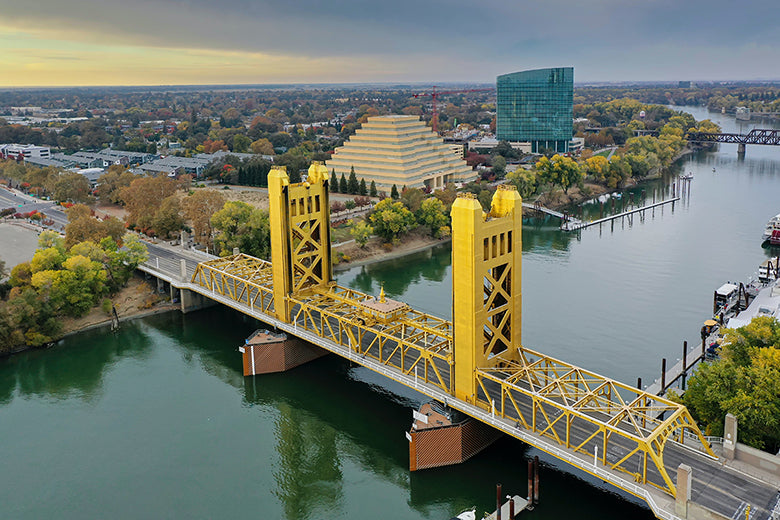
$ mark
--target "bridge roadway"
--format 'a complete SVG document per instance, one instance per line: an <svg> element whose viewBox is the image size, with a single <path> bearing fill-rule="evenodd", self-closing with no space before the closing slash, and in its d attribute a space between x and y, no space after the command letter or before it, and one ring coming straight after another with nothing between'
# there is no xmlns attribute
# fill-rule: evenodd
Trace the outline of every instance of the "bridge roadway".
<svg viewBox="0 0 780 520"><path fill-rule="evenodd" d="M340 314L354 312L342 301L329 301L327 305L318 307L302 300L295 302L292 311L294 323L279 321L271 312L273 303L255 293L254 303L248 303L193 282L199 262L217 258L211 255L159 245L148 244L150 259L138 269L180 288L196 292L251 316L269 325L317 345L438 400L595 476L644 500L658 518L676 519L674 497L650 485L637 484L636 479L642 471L642 457L629 437L611 436L606 454L597 452L602 441L591 423L576 416L569 419L568 439L566 422L560 419L564 413L560 410L547 413L531 397L538 389L531 378L514 378L510 398L501 400L502 384L514 375L500 370L479 371L482 384L478 398L490 411L490 401L499 405L490 412L474 404L456 399L449 392L450 366L445 355L435 355L448 348L452 330L445 326L448 322L431 323L428 331L413 330L400 332L410 342L427 347L433 347L432 351L412 348L389 339L389 330L375 325L373 334L357 334L344 344L342 335L350 333L340 326ZM676 480L676 468L683 462L692 468L692 502L716 512L726 518L743 518L747 504L751 507L750 520L777 520L772 511L780 511L778 488L727 466L723 459L717 460L698 451L694 442L668 439L663 450L663 464L672 480ZM261 269L255 278L262 285L270 285L270 263L258 260ZM647 464L647 481L663 487L663 479L653 464ZM612 469L604 463L613 464L625 457L635 474ZM523 426L531 417L534 422L546 422L547 428L537 433ZM592 410L589 416L606 421L615 418L607 413ZM326 301L327 295L313 295L311 301ZM234 280L231 284L235 296L239 295L239 285ZM526 350L532 362L534 355L542 359L542 354ZM185 260L186 272L182 277L181 259ZM619 427L628 432L629 428L621 423ZM359 293L350 292L348 296L355 298Z"/></svg>

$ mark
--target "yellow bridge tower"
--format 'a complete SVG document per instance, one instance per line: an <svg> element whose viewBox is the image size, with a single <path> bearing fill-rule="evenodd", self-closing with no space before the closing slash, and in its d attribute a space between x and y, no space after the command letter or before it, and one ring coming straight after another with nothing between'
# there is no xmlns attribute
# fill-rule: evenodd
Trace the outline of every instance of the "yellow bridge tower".
<svg viewBox="0 0 780 520"><path fill-rule="evenodd" d="M306 290L316 287L325 289L332 280L330 237L328 171L322 163L314 161L308 171L308 177L305 182L290 184L285 167L273 167L268 175L269 193L269 212L273 274L274 305L276 317L286 322L290 322L290 307L288 296L305 294Z"/></svg>
<svg viewBox="0 0 780 520"><path fill-rule="evenodd" d="M493 196L490 212L485 215L478 200L471 193L458 196L452 207L453 304L454 340L454 392L456 397L471 403L476 403L477 382L476 369L500 367L520 359L518 348L521 344L521 315L522 199L514 187L500 186Z"/></svg>

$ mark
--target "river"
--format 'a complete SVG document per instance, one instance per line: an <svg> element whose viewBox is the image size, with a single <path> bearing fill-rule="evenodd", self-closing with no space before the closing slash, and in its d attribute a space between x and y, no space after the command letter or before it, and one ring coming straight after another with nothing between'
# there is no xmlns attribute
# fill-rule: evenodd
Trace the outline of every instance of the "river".
<svg viewBox="0 0 780 520"><path fill-rule="evenodd" d="M641 503L512 439L503 439L465 465L409 473L406 431L411 423L411 411L424 397L331 355L284 374L243 378L237 347L258 324L224 307L183 315L174 313L125 322L115 335L102 328L67 338L48 350L23 353L0 361L0 515L4 518L209 518L330 519L335 518L446 519L467 507L490 510L498 481L506 491L525 495L527 456L541 455L541 505L522 518L653 518ZM683 340L696 341L702 320L710 316L713 290L726 280L745 280L771 252L760 247L759 236L766 221L780 211L780 147L748 146L745 159L738 159L735 145L720 145L720 150L685 156L670 176L633 188L635 198L668 197L670 178L683 171L695 175L683 201L640 217L564 235L553 220L526 221L523 232L523 340L528 346L630 384L640 376L646 384L659 375L661 357L678 358ZM339 283L376 294L383 283L387 295L439 316L451 315L451 260L447 246L338 273ZM745 131L732 118L688 106L698 120L710 116L727 131ZM598 202L585 206L585 218L595 218L602 211Z"/></svg>

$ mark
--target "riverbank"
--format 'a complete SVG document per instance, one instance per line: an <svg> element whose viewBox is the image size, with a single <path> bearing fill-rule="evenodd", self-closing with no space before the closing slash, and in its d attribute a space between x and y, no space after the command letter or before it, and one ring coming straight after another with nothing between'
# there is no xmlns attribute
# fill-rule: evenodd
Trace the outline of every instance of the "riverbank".
<svg viewBox="0 0 780 520"><path fill-rule="evenodd" d="M378 237L372 237L363 249L353 241L333 245L333 252L334 264L333 268L335 272L346 270L355 267L400 257L426 250L441 244L445 244L451 241L449 237L441 239L434 238L418 230L411 232L397 244L393 245L384 244Z"/></svg>

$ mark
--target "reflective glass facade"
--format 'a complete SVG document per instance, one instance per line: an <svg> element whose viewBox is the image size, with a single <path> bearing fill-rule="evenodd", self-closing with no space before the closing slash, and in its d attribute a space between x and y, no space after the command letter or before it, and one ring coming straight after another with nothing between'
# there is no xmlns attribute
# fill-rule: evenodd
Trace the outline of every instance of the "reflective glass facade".
<svg viewBox="0 0 780 520"><path fill-rule="evenodd" d="M515 142L532 142L532 151L536 152L543 148L551 148L558 152L568 152L568 144L572 137L573 67L563 67L532 70L502 75L497 77L497 139Z"/></svg>

